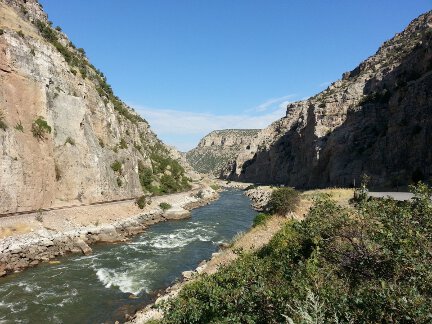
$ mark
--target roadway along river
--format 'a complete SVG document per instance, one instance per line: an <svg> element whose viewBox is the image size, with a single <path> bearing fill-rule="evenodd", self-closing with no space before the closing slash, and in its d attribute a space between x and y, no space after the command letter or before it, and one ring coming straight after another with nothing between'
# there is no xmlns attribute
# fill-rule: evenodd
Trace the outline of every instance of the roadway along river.
<svg viewBox="0 0 432 324"><path fill-rule="evenodd" d="M249 228L256 213L251 209L249 199L239 190L230 190L221 193L220 199L206 206L193 210L191 219L159 223L152 226L142 234L127 243L117 244L95 245L91 256L72 255L59 259L60 264L43 264L35 268L0 279L0 323L112 323L116 320L122 320L125 313L131 313L154 298L155 293L171 284L180 277L182 271L194 269L202 260L207 259L217 250L219 243L230 241L236 234Z"/></svg>

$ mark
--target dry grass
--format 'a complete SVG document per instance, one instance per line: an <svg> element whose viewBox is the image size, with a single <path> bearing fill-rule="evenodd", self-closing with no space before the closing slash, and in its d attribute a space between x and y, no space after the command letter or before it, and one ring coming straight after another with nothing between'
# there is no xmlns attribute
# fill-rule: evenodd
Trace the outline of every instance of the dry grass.
<svg viewBox="0 0 432 324"><path fill-rule="evenodd" d="M0 227L0 239L10 236L15 235L24 234L32 231L32 228L24 224L17 224L13 226L4 227Z"/></svg>
<svg viewBox="0 0 432 324"><path fill-rule="evenodd" d="M7 29L11 29L17 32L21 30L25 35L29 35L34 38L41 40L42 39L38 34L35 27L29 22L24 20L10 7L0 2L0 28Z"/></svg>
<svg viewBox="0 0 432 324"><path fill-rule="evenodd" d="M311 190L303 192L302 197L310 201L315 197L322 194L328 194L339 204L343 206L348 206L349 204L349 200L353 197L354 193L354 189L348 188L328 188L324 189L319 189Z"/></svg>
<svg viewBox="0 0 432 324"><path fill-rule="evenodd" d="M251 252L259 249L268 243L271 239L283 226L286 222L293 218L296 219L301 219L305 216L312 204L312 201L308 199L302 199L298 207L295 212L290 214L285 217L281 216L274 216L268 219L265 224L252 228L248 232L237 235L229 248L223 250L208 262L204 270L205 273L210 274L214 273L222 266L227 265L236 259L237 255L235 251Z"/></svg>

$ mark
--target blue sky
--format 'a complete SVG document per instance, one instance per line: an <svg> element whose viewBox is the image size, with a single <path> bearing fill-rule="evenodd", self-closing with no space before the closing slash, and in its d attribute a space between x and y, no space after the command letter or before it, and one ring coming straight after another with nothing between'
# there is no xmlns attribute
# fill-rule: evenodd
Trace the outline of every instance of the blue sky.
<svg viewBox="0 0 432 324"><path fill-rule="evenodd" d="M262 128L283 115L287 102L306 98L326 88L329 83L340 78L342 73L353 69L363 60L374 53L382 43L404 29L409 22L420 14L432 9L432 0L307 0L123 0L68 0L40 0L54 25L59 25L76 45L84 48L92 63L104 72L117 95L141 113L162 140L184 151L194 147L202 136L214 129L233 128Z"/></svg>

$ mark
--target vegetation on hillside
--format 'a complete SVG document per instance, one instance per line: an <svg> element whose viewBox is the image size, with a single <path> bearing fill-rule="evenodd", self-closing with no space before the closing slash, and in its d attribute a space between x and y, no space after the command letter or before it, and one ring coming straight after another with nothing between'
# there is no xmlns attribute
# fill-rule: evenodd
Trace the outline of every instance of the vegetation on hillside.
<svg viewBox="0 0 432 324"><path fill-rule="evenodd" d="M184 169L179 162L171 157L166 147L162 143L157 143L148 149L152 166L146 166L141 162L139 163L138 168L140 182L144 191L149 192L152 194L157 195L173 193L191 189L190 180L186 175Z"/></svg>
<svg viewBox="0 0 432 324"><path fill-rule="evenodd" d="M266 209L272 214L285 215L290 212L294 211L295 207L299 204L300 198L299 192L289 187L283 187L272 191L272 193Z"/></svg>
<svg viewBox="0 0 432 324"><path fill-rule="evenodd" d="M432 204L430 198L432 190L422 184L412 189L416 196L411 202L398 202L391 199L359 200L355 206L340 207L326 195L318 196L307 217L302 221L291 220L266 246L257 252L240 255L236 261L213 275L203 277L185 286L178 296L164 305L165 314L164 323L387 323L424 323L432 321Z"/></svg>
<svg viewBox="0 0 432 324"><path fill-rule="evenodd" d="M51 25L36 19L35 24L43 38L53 45L62 55L70 67L72 73L76 75L78 71L84 79L89 78L93 81L96 86L96 90L105 103L111 102L115 110L124 117L134 123L141 122L146 122L143 118L124 105L118 97L114 93L111 86L107 82L105 75L91 64L86 58L84 49L78 48L70 41L66 46L61 40L61 28L54 29Z"/></svg>
<svg viewBox="0 0 432 324"><path fill-rule="evenodd" d="M226 167L226 164L237 156L240 149L244 146L247 146L244 143L251 142L253 137L257 135L260 130L258 129L228 129L222 130L214 131L204 137L196 148L191 150L186 153L186 159L197 172L212 174L216 176L219 176L222 169ZM238 144L226 145L225 143L221 145L216 144L211 146L203 146L202 141L205 140L209 141L213 137L224 137L225 139L234 138L243 138L243 143L244 144Z"/></svg>
<svg viewBox="0 0 432 324"><path fill-rule="evenodd" d="M46 138L46 134L51 133L52 129L48 124L46 120L42 117L38 117L32 124L32 132L33 136L39 140L43 140Z"/></svg>
<svg viewBox="0 0 432 324"><path fill-rule="evenodd" d="M5 130L7 129L7 125L5 121L4 112L3 114L2 110L0 110L0 129Z"/></svg>

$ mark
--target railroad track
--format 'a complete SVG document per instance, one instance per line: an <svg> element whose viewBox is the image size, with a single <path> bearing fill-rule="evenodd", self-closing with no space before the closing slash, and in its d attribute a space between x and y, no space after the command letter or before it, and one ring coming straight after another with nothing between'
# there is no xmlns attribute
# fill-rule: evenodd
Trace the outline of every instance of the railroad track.
<svg viewBox="0 0 432 324"><path fill-rule="evenodd" d="M0 218L13 216L29 214L58 210L62 210L79 207L82 207L98 205L106 205L115 203L131 201L135 201L136 198L126 198L124 199L111 200L109 201L95 202L87 204L80 204L64 206L48 208L43 208L35 210L31 210L16 212L6 213L0 214Z"/></svg>

